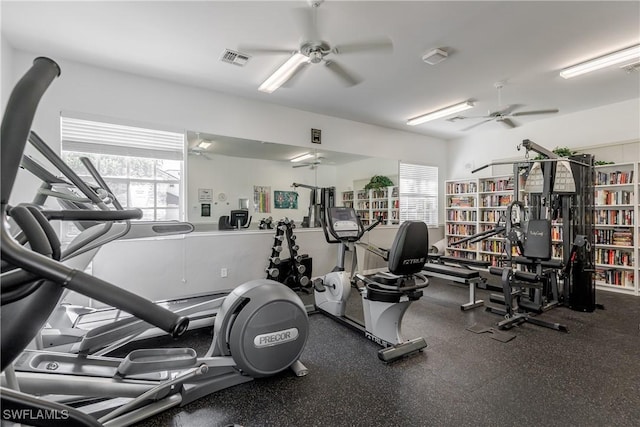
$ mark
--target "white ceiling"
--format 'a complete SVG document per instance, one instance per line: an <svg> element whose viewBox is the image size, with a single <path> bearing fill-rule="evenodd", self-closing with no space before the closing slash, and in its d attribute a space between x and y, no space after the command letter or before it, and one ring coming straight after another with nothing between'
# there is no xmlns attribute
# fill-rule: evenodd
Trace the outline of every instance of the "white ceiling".
<svg viewBox="0 0 640 427"><path fill-rule="evenodd" d="M235 49L248 44L297 49L302 31L291 10L309 5L305 0L286 2L263 1L59 2L17 2L2 0L2 33L13 47L49 57L66 59L146 76L150 76L299 109L448 139L499 128L500 123L489 123L464 133L460 130L475 122L469 120L453 123L442 119L413 127L404 124L408 118L469 99L475 101L475 108L463 114L482 115L499 107L495 81L508 81L502 92L502 104L522 104L522 110L557 108L564 114L640 97L640 73L628 73L614 67L570 80L559 78L558 70L589 58L640 43L640 1L580 1L500 1L496 2L476 1L326 1L318 10L318 30L323 39L333 45L388 36L394 43L393 53L354 53L334 57L340 64L365 80L360 85L346 88L321 65L310 66L293 85L268 95L257 90L262 81L285 61L289 55L253 56L243 68L219 61L224 48ZM447 60L432 67L420 59L428 49L446 47L450 54ZM534 120L544 120L544 116L517 117L517 122L524 126Z"/></svg>

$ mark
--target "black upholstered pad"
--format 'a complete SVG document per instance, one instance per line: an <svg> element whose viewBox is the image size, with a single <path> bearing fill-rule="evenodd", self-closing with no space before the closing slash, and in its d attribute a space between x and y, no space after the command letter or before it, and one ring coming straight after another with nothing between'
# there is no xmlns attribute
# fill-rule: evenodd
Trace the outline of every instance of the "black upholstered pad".
<svg viewBox="0 0 640 427"><path fill-rule="evenodd" d="M548 220L529 220L527 230L526 237L523 248L523 255L527 258L533 258L541 260L549 260L551 257L551 222Z"/></svg>
<svg viewBox="0 0 640 427"><path fill-rule="evenodd" d="M389 253L388 269L393 274L404 276L419 273L422 269L427 259L429 251L428 230L426 224L420 221L406 221L400 227L396 235Z"/></svg>
<svg viewBox="0 0 640 427"><path fill-rule="evenodd" d="M480 273L478 271L474 270L460 268L438 264L426 263L423 268L423 271L428 274L433 273L441 274L463 279L468 280L480 277Z"/></svg>
<svg viewBox="0 0 640 427"><path fill-rule="evenodd" d="M490 262L481 260L475 260L457 257L451 256L441 256L439 261L446 263L451 263L468 265L470 266L484 268L488 268L491 264Z"/></svg>

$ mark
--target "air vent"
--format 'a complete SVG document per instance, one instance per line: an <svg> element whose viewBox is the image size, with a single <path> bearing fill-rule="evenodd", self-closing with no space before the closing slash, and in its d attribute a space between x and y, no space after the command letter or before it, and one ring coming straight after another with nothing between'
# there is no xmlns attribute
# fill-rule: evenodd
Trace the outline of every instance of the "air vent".
<svg viewBox="0 0 640 427"><path fill-rule="evenodd" d="M248 61L250 57L249 55L228 49L226 49L223 53L221 57L221 61L239 66L244 66Z"/></svg>

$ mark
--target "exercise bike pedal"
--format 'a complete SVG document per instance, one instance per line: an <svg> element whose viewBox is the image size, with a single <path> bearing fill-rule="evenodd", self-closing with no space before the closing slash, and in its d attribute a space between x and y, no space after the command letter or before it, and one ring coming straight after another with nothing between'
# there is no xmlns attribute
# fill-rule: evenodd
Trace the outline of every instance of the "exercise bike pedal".
<svg viewBox="0 0 640 427"><path fill-rule="evenodd" d="M323 283L322 279L317 279L313 281L313 286L315 291L320 292L325 292L326 290L326 288Z"/></svg>

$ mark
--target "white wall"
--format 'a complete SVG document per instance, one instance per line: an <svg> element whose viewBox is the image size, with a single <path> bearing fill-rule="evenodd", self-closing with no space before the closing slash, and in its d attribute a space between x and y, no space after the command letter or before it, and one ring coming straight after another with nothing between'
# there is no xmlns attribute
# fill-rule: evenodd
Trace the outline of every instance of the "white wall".
<svg viewBox="0 0 640 427"><path fill-rule="evenodd" d="M573 149L639 141L640 137L640 98L575 113L554 117L529 123L517 128L505 130L470 132L467 137L449 142L449 152L448 179L454 179L487 175L491 173L487 169L481 174L472 175L471 170L498 159L524 158L524 151L518 152L516 148L524 139L529 139L542 146L551 150L557 147L568 147ZM631 145L623 155L631 157L625 161L637 161L640 157L636 148ZM602 149L598 152L604 161L607 154Z"/></svg>
<svg viewBox="0 0 640 427"><path fill-rule="evenodd" d="M4 110L14 83L13 71L12 67L13 61L13 47L7 42L5 38L1 38L0 45L0 111L4 112Z"/></svg>
<svg viewBox="0 0 640 427"><path fill-rule="evenodd" d="M175 130L197 130L201 132L299 146L309 146L308 137L310 127L323 129L323 147L328 150L362 154L398 160L402 159L438 165L443 169L442 174L446 176L447 146L444 141L420 135L287 108L226 95L207 90L90 66L53 57L62 69L61 77L54 82L42 101L33 127L54 149L59 151L59 115L62 110L124 120L129 123L145 124ZM14 76L22 75L29 67L36 54L14 50L13 61ZM31 188L24 188L23 194L31 198Z"/></svg>

